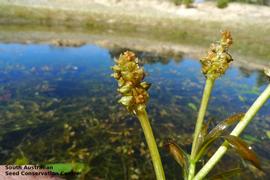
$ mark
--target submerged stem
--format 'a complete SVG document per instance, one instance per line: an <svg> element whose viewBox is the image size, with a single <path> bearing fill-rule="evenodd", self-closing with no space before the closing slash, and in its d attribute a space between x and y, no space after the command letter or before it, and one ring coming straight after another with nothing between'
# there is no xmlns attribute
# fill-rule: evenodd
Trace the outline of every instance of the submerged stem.
<svg viewBox="0 0 270 180"><path fill-rule="evenodd" d="M144 134L146 139L152 160L156 176L157 180L165 180L165 177L163 168L161 160L157 146L152 130L151 125L150 125L147 113L145 109L140 109L142 110L136 110L136 114L140 122L143 129Z"/></svg>
<svg viewBox="0 0 270 180"><path fill-rule="evenodd" d="M243 131L253 118L256 114L270 97L270 85L267 86L267 87L256 100L249 109L246 113L242 120L240 121L231 133L230 135L239 136L242 131ZM222 157L226 152L228 148L228 143L226 142L224 142L210 159L203 167L194 178L195 180L199 180L204 178L212 169L216 164Z"/></svg>
<svg viewBox="0 0 270 180"><path fill-rule="evenodd" d="M189 171L189 175L188 180L192 179L195 173L196 164L195 159L198 147L198 140L199 134L202 128L204 118L208 104L208 103L215 80L211 78L207 78L204 90L200 108L198 115L198 116L195 129L193 142L192 147L191 157Z"/></svg>

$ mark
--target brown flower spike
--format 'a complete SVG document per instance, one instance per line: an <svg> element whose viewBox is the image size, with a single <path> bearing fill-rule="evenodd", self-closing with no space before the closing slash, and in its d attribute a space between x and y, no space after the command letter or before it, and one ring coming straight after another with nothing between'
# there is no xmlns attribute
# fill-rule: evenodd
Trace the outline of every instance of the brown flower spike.
<svg viewBox="0 0 270 180"><path fill-rule="evenodd" d="M137 110L141 110L145 108L148 100L149 99L149 95L147 91L150 87L150 83L143 82L145 75L143 68L139 67L138 63L138 59L133 52L129 51L127 51L120 55L120 57L116 61L116 65L112 66L112 70L115 72L111 75L118 81L118 86L119 86L118 90L122 95L122 97L118 102L122 104L131 112L136 113Z"/></svg>
<svg viewBox="0 0 270 180"><path fill-rule="evenodd" d="M225 31L221 33L221 40L216 43L217 44L212 44L209 51L208 52L207 56L200 59L200 61L202 65L202 71L203 73L207 78L216 79L225 73L229 66L229 63L233 60L231 56L228 52L228 48L232 45L233 41L232 40L231 34L229 31Z"/></svg>

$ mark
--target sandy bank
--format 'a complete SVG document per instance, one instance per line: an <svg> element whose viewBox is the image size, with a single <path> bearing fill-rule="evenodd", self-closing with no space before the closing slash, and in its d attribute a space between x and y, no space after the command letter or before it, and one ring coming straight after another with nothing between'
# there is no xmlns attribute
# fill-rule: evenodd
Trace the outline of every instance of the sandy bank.
<svg viewBox="0 0 270 180"><path fill-rule="evenodd" d="M32 7L44 7L54 9L60 9L82 11L103 11L108 13L127 14L132 14L138 16L172 17L185 18L208 21L218 21L240 23L262 23L266 24L266 25L270 23L270 7L264 6L253 5L238 3L230 3L228 7L224 9L217 8L214 2L194 3L194 8L185 8L182 6L175 6L171 1L165 0L75 0L53 0L55 1L47 0L0 0L0 3L5 4L12 4L25 6Z"/></svg>

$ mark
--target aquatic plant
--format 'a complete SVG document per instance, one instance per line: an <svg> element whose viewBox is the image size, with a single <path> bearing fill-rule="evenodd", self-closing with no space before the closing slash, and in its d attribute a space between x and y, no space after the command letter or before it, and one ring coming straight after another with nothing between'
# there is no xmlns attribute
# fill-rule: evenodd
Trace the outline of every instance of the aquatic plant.
<svg viewBox="0 0 270 180"><path fill-rule="evenodd" d="M215 81L220 77L225 74L230 65L233 60L229 52L229 48L233 42L230 31L222 31L220 40L212 44L206 56L200 59L202 67L202 72L206 78L204 90L194 132L191 154L190 155L178 146L174 141L170 140L165 145L170 153L183 170L183 175L184 179L192 180L203 179L220 160L229 147L233 148L242 158L248 161L258 169L261 170L261 165L255 153L249 147L239 136L260 109L270 97L270 83L266 88L259 96L246 113L237 113L220 122L208 133L209 123L204 121L208 104ZM114 72L112 75L118 82L118 91L122 94L122 98L118 101L125 106L129 112L137 116L141 123L152 158L156 174L157 179L165 179L163 170L159 154L145 108L149 97L148 90L150 86L147 82L142 82L145 76L144 70L138 66L138 60L133 52L127 51L116 60L116 65L112 67ZM205 164L201 164L201 161L216 141L221 139L225 141ZM238 173L240 169L232 169L223 173L228 174ZM237 122L237 124L229 135L226 131ZM199 162L202 168L196 173L196 166ZM266 69L265 74L270 78L270 70Z"/></svg>
<svg viewBox="0 0 270 180"><path fill-rule="evenodd" d="M253 104L245 114L239 114L231 117L225 120L220 123L211 131L206 135L202 135L203 128L203 121L206 109L211 92L215 79L219 77L224 74L229 64L232 60L231 56L228 52L228 49L232 42L231 34L226 31L222 33L222 37L218 44L212 46L209 52L207 57L201 59L202 65L202 71L206 77L206 83L202 101L201 106L198 117L195 130L191 156L190 158L189 175L188 179L200 179L204 178L225 153L230 146L236 149L243 158L248 160L254 165L258 168L260 168L260 164L255 155L242 140L238 137L255 115L262 106L268 99L270 95L270 84ZM194 178L196 162L199 160L202 152L207 150L206 147L210 145L214 140L222 137L225 141L221 146L205 165L202 168ZM228 127L238 121L240 120L234 129L229 135L225 136L224 131Z"/></svg>
<svg viewBox="0 0 270 180"><path fill-rule="evenodd" d="M118 90L122 95L121 99L118 102L125 106L129 112L137 116L140 122L144 132L145 136L150 152L154 167L157 179L161 180L165 179L163 168L157 146L148 117L146 110L145 110L147 102L149 98L149 95L147 91L150 87L150 84L146 82L143 82L145 75L143 68L139 67L138 63L138 59L133 52L128 51L123 54L122 53L117 61L116 59L116 64L112 68L114 72L112 75L118 82L118 86L119 86Z"/></svg>
<svg viewBox="0 0 270 180"><path fill-rule="evenodd" d="M189 180L193 175L191 174L194 174L196 161L195 160L196 154L198 153L200 142L197 141L199 141L199 137L203 124L204 118L206 111L211 92L216 79L223 75L225 73L229 66L229 64L232 60L231 56L228 52L228 48L232 45L232 38L230 32L224 31L226 32L222 32L222 36L221 40L217 43L216 44L212 44L208 53L206 57L201 58L200 63L201 61L202 67L202 72L205 76L206 78L206 82L202 99L201 104L198 115L194 134L194 138L192 146L192 150L190 160L191 158L191 162L189 170Z"/></svg>

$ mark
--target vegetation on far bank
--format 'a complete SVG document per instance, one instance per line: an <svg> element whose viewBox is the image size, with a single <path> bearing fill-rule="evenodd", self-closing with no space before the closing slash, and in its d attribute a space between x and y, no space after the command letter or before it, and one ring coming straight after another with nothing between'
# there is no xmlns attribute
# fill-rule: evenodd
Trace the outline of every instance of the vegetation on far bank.
<svg viewBox="0 0 270 180"><path fill-rule="evenodd" d="M146 38L146 39L164 42L169 42L206 47L208 42L213 40L209 34L217 35L218 29L230 29L237 40L233 48L233 52L247 56L255 57L258 59L266 60L270 58L270 51L269 53L270 41L268 40L268 34L270 27L265 24L254 22L254 24L246 23L239 24L238 22L228 22L208 20L198 20L179 17L170 17L140 16L136 16L133 14L126 14L111 12L98 11L94 10L88 11L78 11L41 7L31 7L27 6L0 4L0 22L2 31L7 28L10 32L10 26L18 25L25 30L28 28L32 30L35 27L44 26L52 29L64 27L67 28L71 28L88 33L107 33L110 28L110 34L119 34L124 36ZM20 29L15 28L14 31L20 31Z"/></svg>
<svg viewBox="0 0 270 180"><path fill-rule="evenodd" d="M270 5L270 1L268 0L213 0L216 1L217 7L222 8L223 8L227 7L230 2L237 2L249 4L264 5L268 6ZM184 5L188 4L188 5L194 2L194 0L169 0L172 2L176 5L181 5L185 4ZM223 6L220 5L223 4Z"/></svg>

